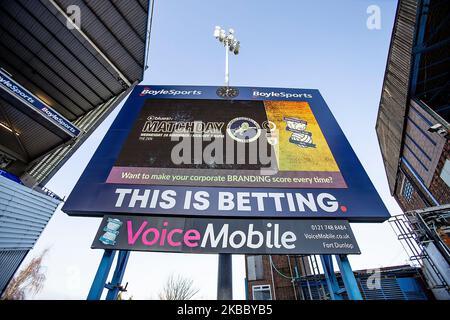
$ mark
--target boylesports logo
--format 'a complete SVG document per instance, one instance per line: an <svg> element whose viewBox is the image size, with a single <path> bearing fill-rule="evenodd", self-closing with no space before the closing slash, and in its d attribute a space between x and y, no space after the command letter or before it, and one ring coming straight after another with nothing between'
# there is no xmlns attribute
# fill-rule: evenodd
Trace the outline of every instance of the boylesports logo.
<svg viewBox="0 0 450 320"><path fill-rule="evenodd" d="M273 97L276 98L283 98L287 99L294 98L296 99L301 98L305 98L310 99L313 97L312 94L308 93L295 93L280 91L282 92L277 92L273 91L267 92L260 91L256 89L253 89L253 93L252 97L254 98L258 97L269 98Z"/></svg>
<svg viewBox="0 0 450 320"><path fill-rule="evenodd" d="M34 100L34 99L25 92L23 91L17 86L11 83L10 80L7 79L0 76L0 83L5 86L9 88L9 90L10 90L29 102L32 103L36 102Z"/></svg>
<svg viewBox="0 0 450 320"><path fill-rule="evenodd" d="M156 90L149 87L144 87L144 88L140 94L140 96L144 96L149 95L153 96L160 95L171 95L169 96L188 95L186 96L192 95L197 96L202 94L202 91L198 90L186 90L168 89L170 90L164 89L160 89Z"/></svg>

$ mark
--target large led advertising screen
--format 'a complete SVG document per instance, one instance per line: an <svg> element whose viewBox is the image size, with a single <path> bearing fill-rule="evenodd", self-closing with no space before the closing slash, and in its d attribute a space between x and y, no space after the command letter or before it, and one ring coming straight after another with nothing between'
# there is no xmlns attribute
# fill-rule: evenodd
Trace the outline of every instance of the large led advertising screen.
<svg viewBox="0 0 450 320"><path fill-rule="evenodd" d="M137 86L132 92L64 205L63 210L70 215L91 216L102 216L106 214L221 217L331 219L340 219L354 222L383 221L390 217L374 187L318 90L275 88L233 87Z"/></svg>

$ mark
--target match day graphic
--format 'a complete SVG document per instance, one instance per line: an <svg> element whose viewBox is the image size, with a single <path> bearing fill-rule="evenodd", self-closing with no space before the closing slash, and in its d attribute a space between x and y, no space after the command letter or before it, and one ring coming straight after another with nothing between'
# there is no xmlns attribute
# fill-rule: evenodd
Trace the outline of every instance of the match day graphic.
<svg viewBox="0 0 450 320"><path fill-rule="evenodd" d="M177 177L177 185L230 186L241 187L251 185L257 187L269 187L346 188L346 184L337 164L317 121L308 103L293 101L242 101L238 100L148 99L145 103L131 130L107 179L107 183L139 184L150 185L170 185L175 182L165 177Z"/></svg>

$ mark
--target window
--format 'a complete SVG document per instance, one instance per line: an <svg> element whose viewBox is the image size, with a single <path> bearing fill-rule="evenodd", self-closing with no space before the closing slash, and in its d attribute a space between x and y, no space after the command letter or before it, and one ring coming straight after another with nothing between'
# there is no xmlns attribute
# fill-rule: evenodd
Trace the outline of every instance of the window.
<svg viewBox="0 0 450 320"><path fill-rule="evenodd" d="M253 299L254 300L272 300L271 290L270 285L258 285L252 287Z"/></svg>
<svg viewBox="0 0 450 320"><path fill-rule="evenodd" d="M440 174L441 179L446 183L449 188L450 186L450 160L446 159L445 163L442 170Z"/></svg>
<svg viewBox="0 0 450 320"><path fill-rule="evenodd" d="M403 196L405 200L410 201L412 198L412 194L413 196L414 189L410 181L405 177L402 192L402 196Z"/></svg>
<svg viewBox="0 0 450 320"><path fill-rule="evenodd" d="M248 273L247 277L249 281L258 280L262 280L264 275L263 270L263 266L262 257L261 255L257 255L255 256L247 256L247 269Z"/></svg>

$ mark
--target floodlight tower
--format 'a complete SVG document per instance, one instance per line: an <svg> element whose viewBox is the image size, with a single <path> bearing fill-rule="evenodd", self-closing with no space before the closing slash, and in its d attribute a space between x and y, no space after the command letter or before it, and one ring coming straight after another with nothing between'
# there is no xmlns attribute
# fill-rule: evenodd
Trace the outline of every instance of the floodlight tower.
<svg viewBox="0 0 450 320"><path fill-rule="evenodd" d="M230 254L220 253L218 260L218 272L217 295L218 300L232 300L232 255ZM235 37L234 30L230 28L227 32L219 26L216 26L214 30L214 37L219 40L219 42L223 44L225 48L225 88L224 97L229 97L230 90L229 85L229 51L236 55L239 53L240 47L240 42Z"/></svg>
<svg viewBox="0 0 450 320"><path fill-rule="evenodd" d="M229 51L236 55L239 54L240 46L240 42L236 38L234 34L234 30L230 28L226 34L226 31L219 26L216 26L214 30L214 37L219 40L219 42L223 44L225 48L225 86L229 88Z"/></svg>

